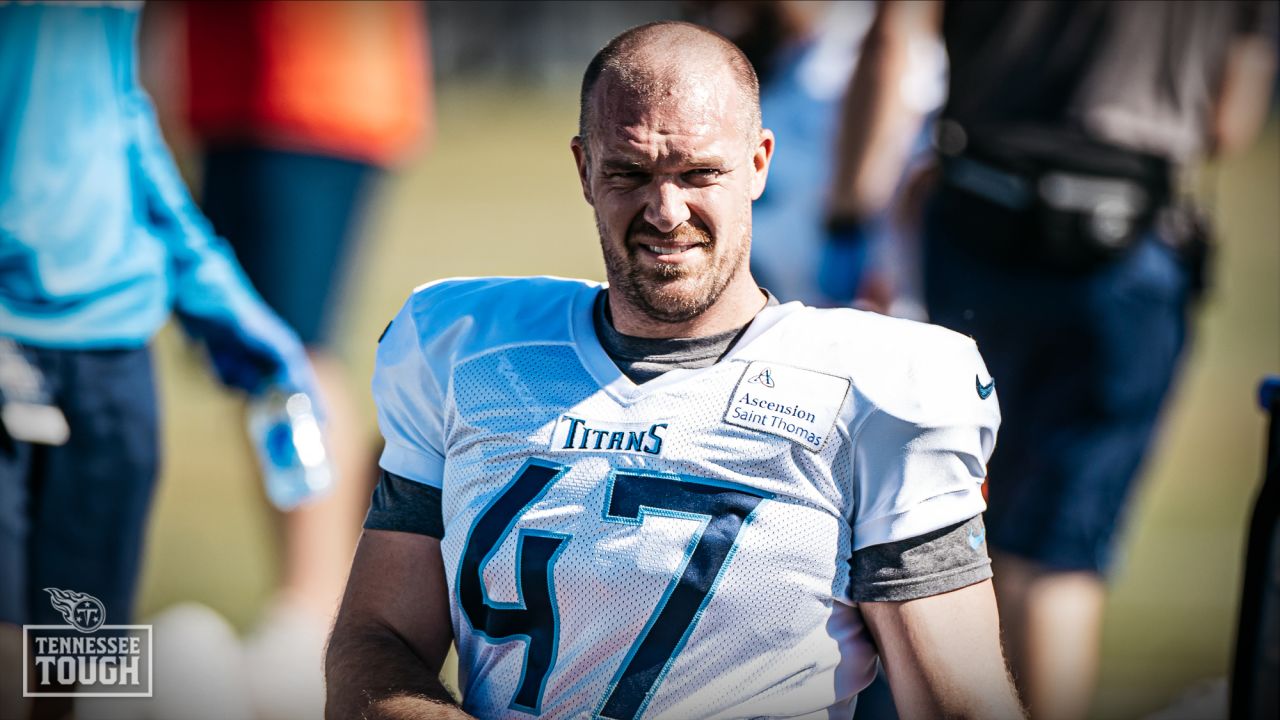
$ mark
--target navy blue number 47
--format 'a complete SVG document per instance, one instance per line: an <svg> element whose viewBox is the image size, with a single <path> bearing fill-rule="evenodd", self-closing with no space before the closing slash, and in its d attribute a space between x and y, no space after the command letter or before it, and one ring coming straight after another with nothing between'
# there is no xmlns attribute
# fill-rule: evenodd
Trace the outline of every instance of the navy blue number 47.
<svg viewBox="0 0 1280 720"><path fill-rule="evenodd" d="M772 495L758 489L696 477L617 470L611 475L605 521L640 525L649 514L706 521L689 547L679 576L672 581L613 678L597 711L600 716L617 720L631 720L641 715L691 632L700 612L716 589L720 573L732 555L738 533L758 505ZM540 714L543 690L555 661L559 630L553 583L553 566L569 535L522 529L516 538L517 603L497 603L487 598L481 573L526 508L539 500L568 467L536 459L528 461L504 491L482 512L469 533L460 565L457 584L462 612L475 631L491 642L526 641L524 669L509 707L535 715Z"/></svg>

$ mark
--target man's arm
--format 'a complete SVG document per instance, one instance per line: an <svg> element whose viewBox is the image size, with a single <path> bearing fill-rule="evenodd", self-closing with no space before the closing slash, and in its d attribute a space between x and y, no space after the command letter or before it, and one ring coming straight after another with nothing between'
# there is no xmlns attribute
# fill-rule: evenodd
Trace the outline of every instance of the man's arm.
<svg viewBox="0 0 1280 720"><path fill-rule="evenodd" d="M898 712L904 719L927 718L986 718L997 720L1026 717L1017 699L1000 647L998 618L991 580L987 580L953 591L904 602L863 602L859 607L877 644Z"/></svg>
<svg viewBox="0 0 1280 720"><path fill-rule="evenodd" d="M916 43L937 41L941 22L941 1L931 0L927 2L882 2L865 38L856 69L843 102L838 139L836 161L828 213L832 219L865 219L883 210L890 200L908 157L911 141L919 133L922 117L904 98L902 86L910 66L911 46Z"/></svg>
<svg viewBox="0 0 1280 720"><path fill-rule="evenodd" d="M218 237L189 194L166 145L150 99L133 77L120 100L128 106L132 124L130 154L138 203L151 230L166 243L172 286L172 302L185 331L205 342L215 369L224 384L255 394L271 381L293 391L304 391L318 397L314 376L303 346L296 334L269 308L249 282L226 240Z"/></svg>
<svg viewBox="0 0 1280 720"><path fill-rule="evenodd" d="M358 545L346 591L327 650L326 665L327 697L325 716L333 720L415 720L468 718L437 678L453 638L446 578L438 539L416 533L366 530Z"/></svg>
<svg viewBox="0 0 1280 720"><path fill-rule="evenodd" d="M1267 115L1276 68L1276 47L1270 36L1259 33L1236 36L1228 48L1226 61L1214 111L1210 152L1214 155L1229 154L1249 146L1256 137Z"/></svg>

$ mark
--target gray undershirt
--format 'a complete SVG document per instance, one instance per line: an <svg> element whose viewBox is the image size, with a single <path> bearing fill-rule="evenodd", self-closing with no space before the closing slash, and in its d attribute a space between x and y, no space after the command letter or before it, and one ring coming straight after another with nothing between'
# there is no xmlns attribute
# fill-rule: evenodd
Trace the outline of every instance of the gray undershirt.
<svg viewBox="0 0 1280 720"><path fill-rule="evenodd" d="M642 384L674 369L697 369L711 366L726 354L749 327L750 323L713 335L696 338L647 338L625 335L616 330L613 325L607 299L607 291L601 291L594 304L593 319L596 333L603 348L623 373L636 384ZM778 300L765 290L768 301L766 307L779 305Z"/></svg>

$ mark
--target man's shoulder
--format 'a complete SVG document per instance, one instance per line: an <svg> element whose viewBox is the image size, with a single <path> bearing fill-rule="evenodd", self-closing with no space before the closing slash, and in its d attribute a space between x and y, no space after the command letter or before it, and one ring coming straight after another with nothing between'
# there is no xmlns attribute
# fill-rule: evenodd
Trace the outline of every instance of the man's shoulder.
<svg viewBox="0 0 1280 720"><path fill-rule="evenodd" d="M938 325L849 308L818 308L804 307L802 312L792 312L788 318L789 334L809 338L810 342L824 345L841 357L853 355L871 362L897 367L944 360L957 354L968 355L975 344L971 338Z"/></svg>
<svg viewBox="0 0 1280 720"><path fill-rule="evenodd" d="M549 276L491 276L487 277L460 277L448 278L425 283L413 289L409 300L416 307L427 307L438 312L446 306L461 310L499 309L508 303L546 303L570 299L589 288L599 288L600 284L585 280L571 279Z"/></svg>
<svg viewBox="0 0 1280 720"><path fill-rule="evenodd" d="M485 277L451 278L432 282L416 287L393 323L410 322L420 346L426 348L443 342L452 346L452 354L474 352L494 347L525 342L568 342L571 338L571 314L599 291L600 285L589 281L540 276L536 277Z"/></svg>
<svg viewBox="0 0 1280 720"><path fill-rule="evenodd" d="M937 325L850 309L822 309L806 308L801 312L794 312L788 317L783 333L773 344L793 357L806 357L806 365L833 374L850 378L857 395L874 406L898 416L925 416L944 406L967 404L986 398L977 391L978 386L986 388L991 380L973 339Z"/></svg>

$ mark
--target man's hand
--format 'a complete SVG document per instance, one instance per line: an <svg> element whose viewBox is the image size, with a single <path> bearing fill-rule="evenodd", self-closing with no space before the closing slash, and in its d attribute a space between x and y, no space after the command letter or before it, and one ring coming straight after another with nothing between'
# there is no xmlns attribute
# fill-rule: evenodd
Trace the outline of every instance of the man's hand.
<svg viewBox="0 0 1280 720"><path fill-rule="evenodd" d="M325 715L331 720L415 720L467 718L438 679L439 673L453 639L446 579L438 540L424 535L367 529L361 538L326 657L327 701Z"/></svg>
<svg viewBox="0 0 1280 720"><path fill-rule="evenodd" d="M838 305L850 305L857 296L861 286L869 252L869 235L864 221L852 219L832 219L827 222L825 239L823 243L817 281L820 290L827 300Z"/></svg>
<svg viewBox="0 0 1280 720"><path fill-rule="evenodd" d="M307 392L315 401L318 396L314 376L302 344L290 328L259 300L255 303L245 302L233 312L210 301L209 307L179 308L178 315L185 329L206 346L213 366L223 384L253 394L263 391L270 385L275 384L290 392Z"/></svg>
<svg viewBox="0 0 1280 720"><path fill-rule="evenodd" d="M981 718L995 720L1026 717L1017 699L1001 652L996 604L991 582L987 580L955 591L909 601L861 603L859 607L878 646L895 703L902 718Z"/></svg>

